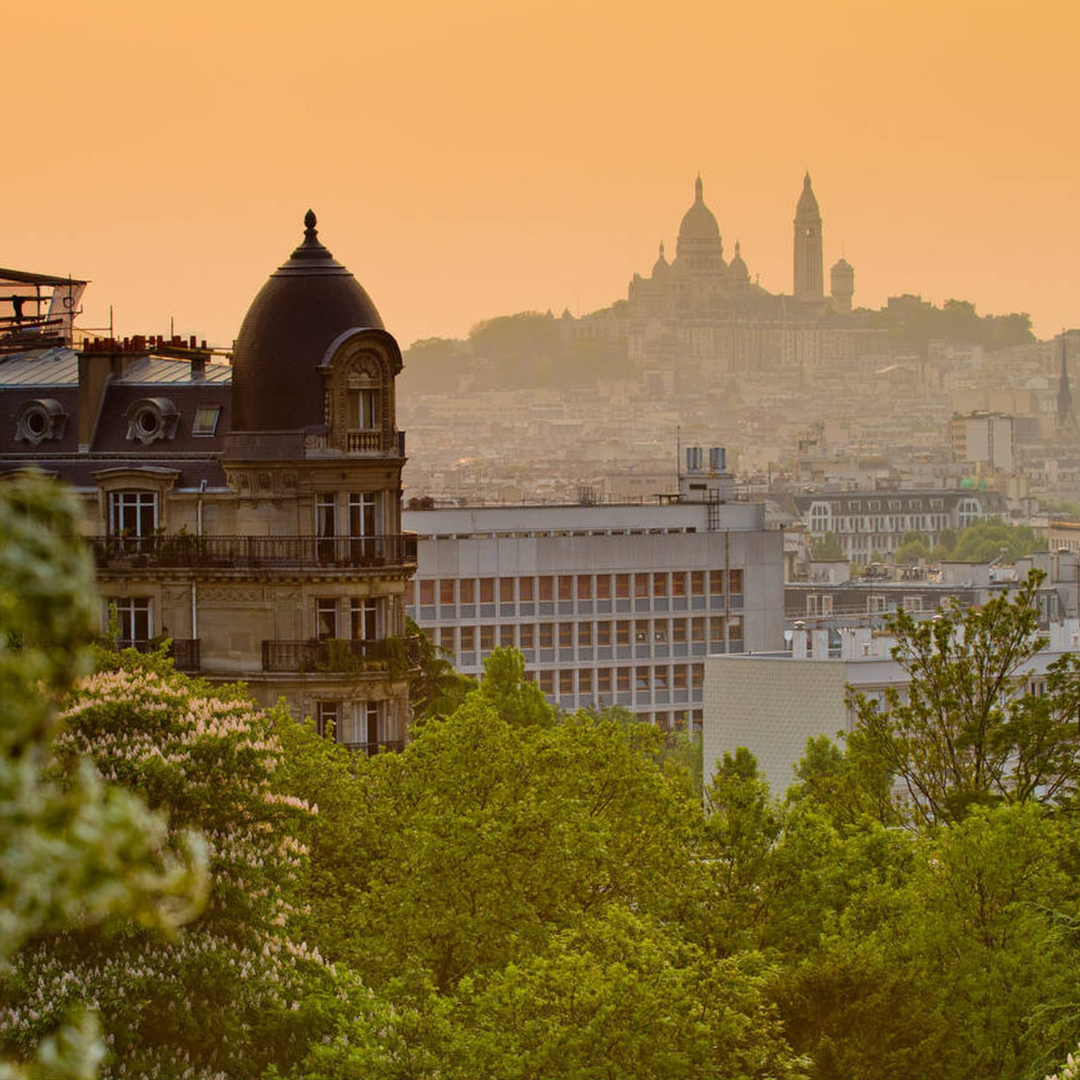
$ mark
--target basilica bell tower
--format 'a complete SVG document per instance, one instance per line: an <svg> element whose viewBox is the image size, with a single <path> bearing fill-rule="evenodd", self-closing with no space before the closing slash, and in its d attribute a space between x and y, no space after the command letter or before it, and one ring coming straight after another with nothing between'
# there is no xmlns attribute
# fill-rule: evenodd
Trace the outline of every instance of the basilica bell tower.
<svg viewBox="0 0 1080 1080"><path fill-rule="evenodd" d="M810 174L806 172L803 189L797 205L794 224L793 293L798 302L819 302L824 299L823 276L822 221L817 201L812 189Z"/></svg>

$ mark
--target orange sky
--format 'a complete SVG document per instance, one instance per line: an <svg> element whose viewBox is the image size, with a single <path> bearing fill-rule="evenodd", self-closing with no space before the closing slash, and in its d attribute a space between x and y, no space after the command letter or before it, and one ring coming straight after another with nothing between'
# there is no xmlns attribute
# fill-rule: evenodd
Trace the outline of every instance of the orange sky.
<svg viewBox="0 0 1080 1080"><path fill-rule="evenodd" d="M111 302L120 333L182 331L229 344L254 293L300 238L304 210L314 206L326 245L360 278L403 347L419 337L461 335L478 319L525 309L589 311L624 296L632 271L649 272L660 239L672 248L699 169L730 258L737 237L750 269L771 292L791 289L791 224L804 170L810 169L823 214L826 267L844 252L856 270L856 302L878 307L891 294L912 290L939 303L952 296L973 300L982 312L1029 311L1041 336L1080 325L1080 162L1074 130L1080 80L1074 63L1080 8L1075 2L823 0L811 2L567 0L400 0L52 2L7 4L0 19L0 64L7 86L0 192L0 265L91 278L83 323L106 323Z"/></svg>

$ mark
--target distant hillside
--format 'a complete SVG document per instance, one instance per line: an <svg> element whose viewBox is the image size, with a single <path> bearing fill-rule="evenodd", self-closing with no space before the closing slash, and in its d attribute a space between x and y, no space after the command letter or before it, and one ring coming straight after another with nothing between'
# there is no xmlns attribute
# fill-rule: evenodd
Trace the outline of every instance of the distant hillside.
<svg viewBox="0 0 1080 1080"><path fill-rule="evenodd" d="M626 342L574 333L583 320L554 317L552 313L527 311L476 322L466 339L432 338L415 341L405 353L404 388L410 393L453 393L463 385L507 390L554 386L565 387L593 384L598 380L632 377L637 373L627 359ZM1035 342L1028 313L980 316L970 302L950 299L940 308L911 294L892 298L880 311L859 310L853 317L865 324L887 329L896 347L925 354L930 340L976 343L988 351ZM619 304L584 319L607 314L622 315ZM853 316L831 316L830 321Z"/></svg>
<svg viewBox="0 0 1080 1080"><path fill-rule="evenodd" d="M523 312L482 321L472 327L467 340L434 338L417 341L404 353L406 387L413 393L455 392L463 379L478 379L487 388L510 389L550 386L570 386L625 376L627 363L625 344L592 339L575 339L564 322L549 313Z"/></svg>

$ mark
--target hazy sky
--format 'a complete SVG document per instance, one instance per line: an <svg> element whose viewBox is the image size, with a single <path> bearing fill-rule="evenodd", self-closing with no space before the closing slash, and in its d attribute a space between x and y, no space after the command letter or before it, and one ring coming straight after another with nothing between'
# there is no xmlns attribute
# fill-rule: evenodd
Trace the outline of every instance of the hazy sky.
<svg viewBox="0 0 1080 1080"><path fill-rule="evenodd" d="M730 259L737 238L751 273L770 291L791 291L792 218L804 171L810 169L823 216L826 268L844 252L856 270L856 302L878 307L889 294L911 291L940 303L951 296L972 300L982 312L1029 311L1041 337L1080 324L1080 172L1076 139L1078 3L986 0L819 0L815 2L579 0L472 2L159 0L44 2L6 4L0 17L0 68L8 85L0 175L0 265L92 279L83 323L107 323L110 302L121 333L182 331L229 344L254 293L300 238L305 209L317 210L322 240L362 281L403 348L418 337L462 335L478 319L525 309L585 312L624 296L633 270L647 275L662 239L671 252L699 170Z"/></svg>

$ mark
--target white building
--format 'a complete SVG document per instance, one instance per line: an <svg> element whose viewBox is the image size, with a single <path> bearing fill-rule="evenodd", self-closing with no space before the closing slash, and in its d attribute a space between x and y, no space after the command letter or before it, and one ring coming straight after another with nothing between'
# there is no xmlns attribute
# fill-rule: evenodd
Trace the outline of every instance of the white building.
<svg viewBox="0 0 1080 1080"><path fill-rule="evenodd" d="M480 674L484 658L497 646L516 646L525 656L528 676L537 680L549 699L566 709L619 705L664 727L700 725L706 654L780 649L783 630L783 534L765 529L763 505L713 500L707 502L674 500L647 505L493 507L404 511L403 527L418 532L418 572L407 596L407 612L450 654L461 673ZM684 498L699 496L701 485L684 483Z"/></svg>
<svg viewBox="0 0 1080 1080"><path fill-rule="evenodd" d="M710 655L705 662L705 689L703 703L703 755L705 784L712 782L717 760L743 746L753 752L774 797L780 797L795 780L794 768L804 756L808 739L824 735L832 739L852 730L857 717L847 704L848 689L883 700L887 687L903 691L910 679L890 653L896 640L889 634L866 627L849 627L839 630L840 644L831 646L829 629L796 629L793 634L792 651L767 655ZM1049 646L1030 661L1024 672L1037 688L1049 665L1066 651L1075 651L1080 643L1080 621L1068 619L1049 624Z"/></svg>

